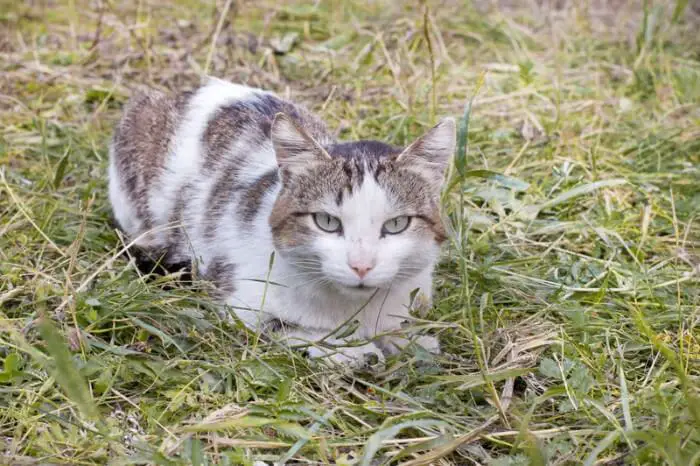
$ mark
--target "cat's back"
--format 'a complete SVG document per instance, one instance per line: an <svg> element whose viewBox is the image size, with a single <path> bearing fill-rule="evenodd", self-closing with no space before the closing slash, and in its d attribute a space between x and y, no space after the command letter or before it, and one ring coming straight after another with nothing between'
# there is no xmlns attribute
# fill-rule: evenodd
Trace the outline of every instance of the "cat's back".
<svg viewBox="0 0 700 466"><path fill-rule="evenodd" d="M161 228L179 218L185 192L194 199L211 199L214 192L220 197L254 181L277 168L270 140L270 128L275 115L280 112L286 113L322 144L332 140L324 124L304 108L283 99L269 92L212 78L197 90L173 94L151 90L139 93L130 99L115 130L110 149L110 197L115 217L121 227L132 239L150 230ZM140 242L144 245L167 246L168 234L150 233Z"/></svg>

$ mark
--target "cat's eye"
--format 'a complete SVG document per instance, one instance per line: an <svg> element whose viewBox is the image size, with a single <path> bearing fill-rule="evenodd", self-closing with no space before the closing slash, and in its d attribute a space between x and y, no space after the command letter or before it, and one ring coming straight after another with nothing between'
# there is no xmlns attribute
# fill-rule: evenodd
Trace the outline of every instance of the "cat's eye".
<svg viewBox="0 0 700 466"><path fill-rule="evenodd" d="M323 212L318 213L314 213L313 218L316 225L322 230L329 233L335 233L340 231L342 226L340 219L336 217Z"/></svg>
<svg viewBox="0 0 700 466"><path fill-rule="evenodd" d="M382 233L395 235L401 233L407 229L410 224L411 217L407 216L399 216L386 221L383 225L382 229Z"/></svg>

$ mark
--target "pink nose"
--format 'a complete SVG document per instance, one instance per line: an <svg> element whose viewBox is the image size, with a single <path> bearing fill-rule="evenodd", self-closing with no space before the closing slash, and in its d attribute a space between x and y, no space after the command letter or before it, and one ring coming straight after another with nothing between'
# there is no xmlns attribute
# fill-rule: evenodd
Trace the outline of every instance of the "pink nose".
<svg viewBox="0 0 700 466"><path fill-rule="evenodd" d="M365 265L359 266L354 266L350 265L351 269L362 279L366 276L368 272L372 270L372 268L374 267Z"/></svg>

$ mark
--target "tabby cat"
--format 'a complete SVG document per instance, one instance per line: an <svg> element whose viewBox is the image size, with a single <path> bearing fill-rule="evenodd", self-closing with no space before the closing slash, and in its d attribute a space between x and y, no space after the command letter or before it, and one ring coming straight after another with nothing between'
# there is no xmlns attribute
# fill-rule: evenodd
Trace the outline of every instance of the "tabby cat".
<svg viewBox="0 0 700 466"><path fill-rule="evenodd" d="M375 141L339 142L321 121L304 108L265 91L212 78L195 91L172 95L151 90L131 98L117 127L110 148L109 195L116 221L129 240L141 251L168 264L191 263L200 275L214 283L221 299L248 328L279 331L294 345L305 345L312 357L325 357L336 362L361 364L400 349L409 342L405 333L396 332L407 319L418 289L425 303L430 301L433 270L447 232L441 220L439 194L455 142L455 121L446 118L405 149ZM440 351L436 338L419 335L412 340L430 351ZM357 326L353 335L334 336L333 331L349 321Z"/></svg>

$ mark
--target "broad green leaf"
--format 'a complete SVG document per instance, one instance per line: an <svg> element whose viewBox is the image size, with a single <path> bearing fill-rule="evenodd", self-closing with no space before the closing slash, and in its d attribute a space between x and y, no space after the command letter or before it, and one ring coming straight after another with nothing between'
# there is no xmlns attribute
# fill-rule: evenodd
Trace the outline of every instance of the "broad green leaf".
<svg viewBox="0 0 700 466"><path fill-rule="evenodd" d="M21 360L20 356L14 352L8 355L5 359L4 364L4 372L9 373L14 373L18 372Z"/></svg>
<svg viewBox="0 0 700 466"><path fill-rule="evenodd" d="M622 185L627 183L627 181L623 179L612 179L608 180L604 180L590 183L578 186L557 196L554 198L539 205L539 210L552 207L558 205L578 196L591 193L602 188L608 188Z"/></svg>
<svg viewBox="0 0 700 466"><path fill-rule="evenodd" d="M483 169L478 169L465 172L463 176L464 178L473 177L481 178L497 182L502 185L515 191L525 191L529 188L530 184L521 180L489 170Z"/></svg>
<svg viewBox="0 0 700 466"><path fill-rule="evenodd" d="M561 379L561 372L558 364L553 359L549 358L543 358L540 362L539 370L541 374L547 377L555 379Z"/></svg>
<svg viewBox="0 0 700 466"><path fill-rule="evenodd" d="M289 397L293 380L290 378L286 378L281 381L276 397L276 399L279 403L286 401Z"/></svg>
<svg viewBox="0 0 700 466"><path fill-rule="evenodd" d="M297 439L303 439L307 440L311 438L310 432L299 424L294 422L281 421L271 424L277 430Z"/></svg>

